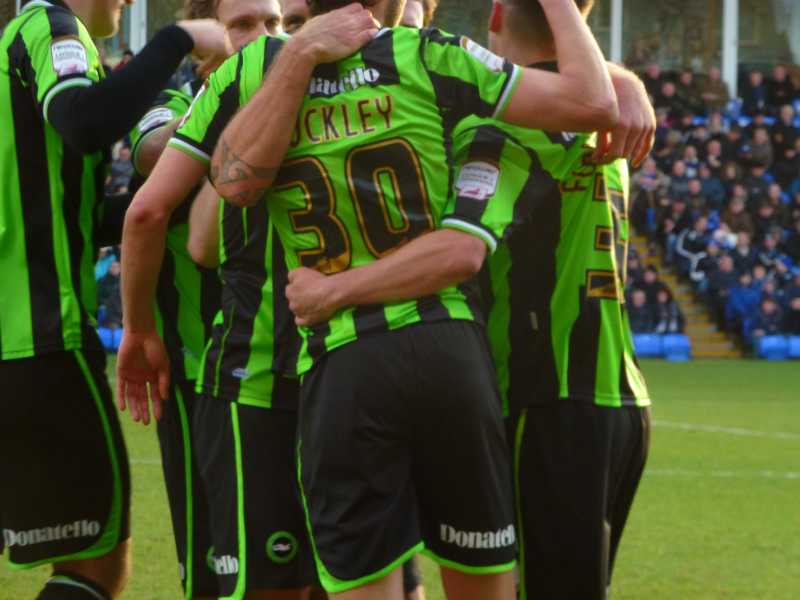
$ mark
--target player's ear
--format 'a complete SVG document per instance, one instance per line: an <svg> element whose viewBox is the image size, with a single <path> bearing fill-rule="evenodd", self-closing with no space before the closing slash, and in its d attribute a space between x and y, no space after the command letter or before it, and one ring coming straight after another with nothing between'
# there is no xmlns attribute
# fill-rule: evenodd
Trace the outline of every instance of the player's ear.
<svg viewBox="0 0 800 600"><path fill-rule="evenodd" d="M503 6L499 1L494 1L493 4L489 24L489 32L496 34L501 32L503 25L504 12L503 11Z"/></svg>

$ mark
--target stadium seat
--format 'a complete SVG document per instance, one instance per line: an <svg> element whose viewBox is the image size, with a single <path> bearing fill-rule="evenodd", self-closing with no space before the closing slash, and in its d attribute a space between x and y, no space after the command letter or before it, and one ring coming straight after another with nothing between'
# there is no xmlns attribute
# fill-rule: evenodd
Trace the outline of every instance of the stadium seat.
<svg viewBox="0 0 800 600"><path fill-rule="evenodd" d="M789 357L789 351L790 347L788 338L783 336L764 336L755 341L757 356L766 360L779 361L787 360Z"/></svg>
<svg viewBox="0 0 800 600"><path fill-rule="evenodd" d="M794 336L789 339L789 358L800 359L800 336Z"/></svg>
<svg viewBox="0 0 800 600"><path fill-rule="evenodd" d="M108 328L104 327L100 327L97 331L100 338L102 344L105 349L110 352L114 351L114 331Z"/></svg>
<svg viewBox="0 0 800 600"><path fill-rule="evenodd" d="M662 336L655 334L634 334L634 344L636 353L639 357L648 358L659 358L663 357L663 349Z"/></svg>
<svg viewBox="0 0 800 600"><path fill-rule="evenodd" d="M691 360L691 343L687 335L680 334L669 334L663 336L663 350L665 358L669 361L678 362L683 362Z"/></svg>

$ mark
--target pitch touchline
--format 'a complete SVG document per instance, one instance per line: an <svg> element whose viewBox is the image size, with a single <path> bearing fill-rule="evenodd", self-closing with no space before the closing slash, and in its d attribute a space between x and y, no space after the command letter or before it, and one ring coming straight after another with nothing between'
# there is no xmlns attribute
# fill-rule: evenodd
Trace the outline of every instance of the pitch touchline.
<svg viewBox="0 0 800 600"><path fill-rule="evenodd" d="M768 432L748 429L686 423L657 420L653 420L652 424L657 427L661 427L686 431L699 431L711 433L720 433L739 436L750 437L757 437L777 439L800 440L800 434L796 433L782 432Z"/></svg>
<svg viewBox="0 0 800 600"><path fill-rule="evenodd" d="M720 470L712 471L681 469L667 469L649 468L645 470L645 475L686 477L720 478L727 479L733 478L742 479L752 479L756 478L769 479L800 480L800 472L783 472L767 470L753 471L742 471Z"/></svg>

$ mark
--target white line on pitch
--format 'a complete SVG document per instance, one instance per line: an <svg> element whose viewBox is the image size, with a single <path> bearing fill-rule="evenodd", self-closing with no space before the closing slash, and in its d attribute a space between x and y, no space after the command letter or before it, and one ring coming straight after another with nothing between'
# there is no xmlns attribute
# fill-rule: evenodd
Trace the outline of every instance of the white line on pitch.
<svg viewBox="0 0 800 600"><path fill-rule="evenodd" d="M785 472L766 470L750 471L715 470L709 471L701 470L679 469L668 469L648 468L645 471L645 475L684 477L718 478L727 479L771 479L800 480L800 472Z"/></svg>
<svg viewBox="0 0 800 600"><path fill-rule="evenodd" d="M156 466L156 465L160 466L162 463L160 459L138 459L134 458L129 460L130 464L137 465L145 465Z"/></svg>
<svg viewBox="0 0 800 600"><path fill-rule="evenodd" d="M653 425L657 427L687 431L700 431L710 433L719 433L747 437L755 437L790 440L800 440L800 433L780 432L769 432L739 428L676 422L658 420L654 420Z"/></svg>

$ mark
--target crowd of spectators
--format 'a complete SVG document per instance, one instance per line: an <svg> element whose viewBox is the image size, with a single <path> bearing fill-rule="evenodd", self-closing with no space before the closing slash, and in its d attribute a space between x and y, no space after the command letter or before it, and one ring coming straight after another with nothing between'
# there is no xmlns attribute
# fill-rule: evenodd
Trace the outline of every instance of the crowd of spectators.
<svg viewBox="0 0 800 600"><path fill-rule="evenodd" d="M701 78L691 71L666 74L653 64L642 75L656 109L658 124L656 144L653 154L633 177L631 220L636 229L662 248L667 263L688 279L713 310L721 328L740 334L749 342L756 336L776 334L800 334L800 114L800 93L785 67L776 65L768 78L759 70L750 71L743 79L739 98L732 100L717 68ZM669 318L671 294L665 289L656 292L635 282L628 296L633 330L662 332L665 324L682 323L682 317Z"/></svg>

